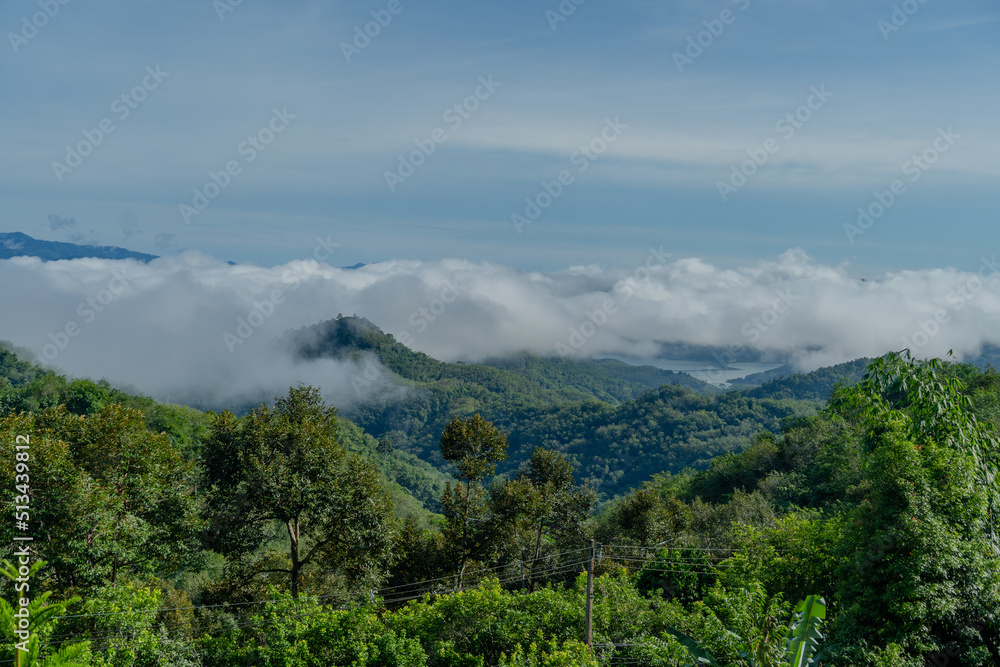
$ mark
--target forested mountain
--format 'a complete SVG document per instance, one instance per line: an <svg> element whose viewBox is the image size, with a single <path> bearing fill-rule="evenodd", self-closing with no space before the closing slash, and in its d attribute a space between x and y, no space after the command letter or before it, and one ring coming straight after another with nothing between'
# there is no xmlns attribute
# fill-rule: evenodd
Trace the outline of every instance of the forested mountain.
<svg viewBox="0 0 1000 667"><path fill-rule="evenodd" d="M32 622L27 665L239 667L254 665L589 667L621 663L681 667L692 664L744 665L748 654L761 664L790 665L793 647L831 667L918 667L923 664L1000 665L1000 485L997 481L1000 376L965 365L918 362L894 354L873 361L859 384L841 387L813 414L784 419L789 403L732 392L704 396L680 385L665 385L623 402L573 401L509 412L510 430L476 415L450 418L439 435L439 453L452 479L337 416L315 388L301 386L245 414L208 414L128 394L101 382L70 380L33 366L0 347L0 439L13 443L18 456L0 459L0 480L31 512L0 526L5 544L29 530L31 600L15 597L16 569L0 566L0 652L9 659L15 649L14 609L27 604ZM611 476L628 493L601 507L582 470ZM850 366L771 387L820 391ZM593 575L593 646L584 643L588 567ZM429 390L451 365L417 358ZM434 518L396 484L417 488L442 511ZM671 473L683 456L708 465ZM515 451L532 448L514 472ZM737 449L707 461L714 450Z"/></svg>
<svg viewBox="0 0 1000 667"><path fill-rule="evenodd" d="M482 364L510 371L534 382L544 388L557 388L561 386L573 386L592 394L594 398L611 402L629 400L637 398L650 389L665 385L679 384L701 394L711 395L721 393L721 389L684 373L665 370L650 365L636 366L613 359L593 360L541 357L527 352L509 357L484 360Z"/></svg>
<svg viewBox="0 0 1000 667"><path fill-rule="evenodd" d="M0 259L7 259L20 256L38 257L44 261L51 261L85 258L121 259L136 259L143 262L149 262L158 256L132 251L114 246L100 246L82 245L65 242L57 242L40 240L19 232L10 233L0 233Z"/></svg>
<svg viewBox="0 0 1000 667"><path fill-rule="evenodd" d="M758 387L726 392L686 375L649 366L635 367L613 360L596 361L548 358L527 354L475 364L442 362L407 348L363 318L342 317L286 334L287 343L304 359L320 357L374 359L390 373L388 383L359 376L352 379L371 397L344 410L342 423L350 430L350 447L376 457L389 478L433 511L440 511L440 497L449 467L438 450L438 436L452 418L480 413L508 433L511 450L498 469L503 476L513 475L537 446L564 453L573 464L575 475L607 499L627 492L654 471L676 473L688 467L702 469L717 455L746 448L761 429L777 433L784 419L813 413L837 382L856 382L863 360L775 380ZM77 411L86 410L87 401L107 402L109 398L79 397L85 382L66 383L53 374L20 361L5 351L0 371L18 392L0 390L0 401L30 409L66 402Z"/></svg>
<svg viewBox="0 0 1000 667"><path fill-rule="evenodd" d="M808 373L790 373L787 367L748 376L730 383L736 389L740 389L748 396L759 398L785 398L801 400L826 401L834 387L839 384L848 385L856 384L863 376L871 359L864 358L818 369Z"/></svg>
<svg viewBox="0 0 1000 667"><path fill-rule="evenodd" d="M337 416L309 386L240 415L206 413L122 391L104 381L72 380L19 359L15 349L0 345L0 431L32 434L33 524L46 532L34 549L47 560L43 585L82 620L56 624L61 633L90 643L63 645L102 667L161 662L192 665L295 664L292 655L313 657L303 664L365 664L362 655L380 655L373 664L441 667L454 664L598 665L595 656L616 656L640 664L686 666L694 646L732 665L741 651L733 636L779 659L785 619L796 623L787 602L821 594L830 609L828 660L837 667L915 664L952 650L973 666L1000 650L994 614L1000 591L967 583L1000 576L997 558L988 556L990 518L1000 510L1000 492L984 471L1000 456L988 428L1000 419L1000 380L969 365L936 366L889 357L767 379L763 384L725 392L680 374L615 362L547 359L525 354L480 364L444 363L408 349L364 319L342 318L288 334L287 340L302 357L352 358L382 365L386 374L358 379L374 397ZM577 612L589 537L600 542L595 631L613 650L581 645ZM128 629L108 613L123 606L136 610L191 609L184 618L163 613ZM290 629L279 620L288 610L309 610L310 620ZM923 625L912 626L902 600L921 600ZM141 639L114 648L108 633ZM960 468L965 481L933 472ZM352 613L333 609L368 600ZM969 628L954 619L958 613L975 620ZM750 622L766 606L769 620ZM11 484L15 469L0 463ZM465 615L456 625L441 614ZM906 519L935 527L928 533Z"/></svg>
<svg viewBox="0 0 1000 667"><path fill-rule="evenodd" d="M649 474L650 470L678 472L687 467L705 467L714 455L743 448L760 429L777 431L783 419L816 411L817 402L753 397L733 392L723 393L711 385L682 374L648 367L633 367L613 360L589 361L544 358L525 354L481 364L444 363L407 348L363 318L342 317L290 333L290 342L303 358L360 358L370 352L393 374L396 385L408 388L404 394L387 387L380 396L354 405L345 413L369 433L440 467L444 464L438 449L438 437L451 418L479 413L509 433L510 453L498 469L506 475L515 472L537 446L562 452L573 462L576 475L608 497L626 492Z"/></svg>
<svg viewBox="0 0 1000 667"><path fill-rule="evenodd" d="M144 415L148 428L156 432L163 432L174 447L190 460L197 458L210 418L209 414L184 406L159 403L148 397L136 395L114 388L107 381L71 380L18 358L15 348L0 342L0 417L19 411L36 411L63 405L74 415L88 415L100 412L106 405L119 404L138 410ZM437 507L448 475L413 455L393 448L386 442L380 442L347 419L343 418L337 421L338 435L344 447L374 461L391 484L394 500L409 512L420 517L426 514L425 507Z"/></svg>
<svg viewBox="0 0 1000 667"><path fill-rule="evenodd" d="M678 383L704 393L717 393L718 389L689 375L646 366L637 367L610 359L598 361L548 358L526 353L505 358L491 359L478 364L440 362L423 353L410 350L363 317L339 317L290 332L286 336L294 353L302 358L360 358L366 353L374 353L381 364L400 379L426 383L449 383L510 398L520 396L535 404L594 399L611 402L630 400L659 385Z"/></svg>

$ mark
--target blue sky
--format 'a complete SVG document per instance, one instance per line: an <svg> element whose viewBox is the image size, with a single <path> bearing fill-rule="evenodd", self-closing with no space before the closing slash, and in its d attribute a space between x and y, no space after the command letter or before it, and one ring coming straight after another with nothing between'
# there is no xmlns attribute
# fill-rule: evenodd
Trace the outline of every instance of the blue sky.
<svg viewBox="0 0 1000 667"><path fill-rule="evenodd" d="M247 0L223 13L212 0L136 1L41 0L54 15L36 33L23 25L41 10L39 0L10 0L0 10L0 75L7 101L0 109L2 231L22 231L41 238L115 244L161 255L192 248L223 259L271 265L311 256L318 236L339 243L334 263L456 258L533 270L556 270L573 265L634 266L652 245L729 268L799 249L829 266L847 262L853 273L941 267L975 270L981 253L996 249L1000 82L1000 9L991 1L788 0L584 2L552 28L559 2L402 0L349 3ZM231 162L239 169L216 198L187 223L179 208ZM563 171L573 180L520 234L511 221ZM444 140L392 191L384 175L437 131ZM898 179L903 187L882 215L850 240L845 228ZM66 163L66 148L95 136L105 118L115 127L72 171L56 175L53 162ZM768 157L724 202L718 187L750 152ZM372 12L392 18L349 62L341 46L373 19ZM285 125L261 151L242 143L271 124L277 108ZM573 153L600 138L610 119L620 129L593 160ZM700 38L705 47L679 69L675 55ZM775 124L796 111L809 118L791 133ZM147 84L125 119L120 96ZM925 170L904 164L927 151L935 162ZM446 111L466 103L460 126ZM812 89L833 93L821 102ZM151 79L147 67L168 74Z"/></svg>

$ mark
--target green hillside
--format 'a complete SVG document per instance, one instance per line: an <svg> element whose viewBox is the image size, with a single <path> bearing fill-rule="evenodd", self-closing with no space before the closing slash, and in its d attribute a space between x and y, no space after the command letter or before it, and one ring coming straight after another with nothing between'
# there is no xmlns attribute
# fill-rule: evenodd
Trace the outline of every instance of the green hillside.
<svg viewBox="0 0 1000 667"><path fill-rule="evenodd" d="M433 383L470 388L481 396L483 391L511 398L520 397L529 403L546 404L593 399L614 403L633 399L650 389L666 384L678 383L702 393L718 393L718 388L685 374L666 371L650 366L636 367L611 359L597 361L547 358L527 353L487 360L480 364L440 362L423 353L410 350L363 317L341 317L290 332L286 336L295 354L302 358L360 359L367 353L375 354L383 366L401 379L417 383Z"/></svg>
<svg viewBox="0 0 1000 667"><path fill-rule="evenodd" d="M485 360L483 364L509 371L534 382L543 388L556 389L560 387L571 386L591 394L594 398L611 402L625 401L637 398L650 389L665 385L679 384L700 393L709 395L721 393L720 389L687 374L664 370L651 365L635 366L614 359L584 360L550 357L542 357L529 353L523 353L509 357Z"/></svg>
<svg viewBox="0 0 1000 667"><path fill-rule="evenodd" d="M148 428L156 432L165 433L174 447L190 460L197 457L210 420L210 414L185 406L159 403L151 398L132 394L113 387L106 381L95 382L85 379L69 380L65 377L41 368L19 358L14 347L0 342L0 417L20 411L36 411L63 405L73 414L86 415L97 413L106 406L115 403L140 410L145 416ZM358 452L376 463L388 482L393 485L392 492L397 505L408 508L408 513L423 516L428 508L439 508L441 493L449 477L433 466L408 453L394 449L365 432L345 417L338 419L338 437L347 450Z"/></svg>
<svg viewBox="0 0 1000 667"><path fill-rule="evenodd" d="M808 373L789 373L788 366L763 373L751 375L731 382L734 388L743 390L746 395L759 398L791 399L821 401L826 401L834 387L839 384L850 385L856 384L863 377L866 368L872 360L868 358L862 358L857 360L818 369Z"/></svg>
<svg viewBox="0 0 1000 667"><path fill-rule="evenodd" d="M440 497L451 466L440 457L439 436L451 418L479 413L507 432L511 451L498 470L503 475L512 475L538 446L561 452L573 463L576 476L607 498L622 495L654 472L678 473L686 468L704 469L716 455L745 449L759 430L778 432L784 419L813 413L837 382L855 382L864 369L864 360L777 379L739 391L725 392L685 374L618 362L546 358L526 353L476 364L443 362L411 350L361 317L342 317L285 334L287 341L301 358L363 359L373 354L392 376L392 384L372 387L367 399L346 408L341 417L350 447L376 460L388 479L432 511L440 511ZM32 410L63 403L83 415L112 400L138 407L149 415L150 424L171 434L178 446L193 455L205 419L194 409L163 405L115 390L106 383L70 381L21 361L10 351L1 352L0 365L0 408ZM248 406L232 406L242 414Z"/></svg>
<svg viewBox="0 0 1000 667"><path fill-rule="evenodd" d="M815 412L816 401L762 398L721 391L685 374L628 365L613 360L589 361L544 358L526 354L482 364L444 363L408 349L363 318L343 317L293 332L289 340L303 358L357 358L374 353L398 384L409 388L403 395L391 388L347 410L348 417L375 437L447 470L437 445L441 432L452 418L479 413L507 432L511 447L507 460L499 466L501 473L512 474L538 446L564 452L574 464L575 474L608 498L623 493L654 471L678 472L687 467L704 467L715 455L744 448L759 430L778 431L782 419Z"/></svg>
<svg viewBox="0 0 1000 667"><path fill-rule="evenodd" d="M0 526L1 538L11 545L31 526L31 618L53 642L32 644L50 663L121 667L150 664L232 667L254 664L538 667L643 664L685 667L698 655L704 664L741 665L749 653L783 666L790 634L812 632L808 651L833 667L916 667L923 664L995 665L1000 654L1000 484L997 480L1000 378L994 370L888 355L869 364L861 381L850 385L861 362L768 381L745 391L702 393L681 384L664 384L628 399L629 369L554 360L559 375L544 377L547 360L524 356L494 366L444 363L407 351L368 323L336 322L328 339L313 337L310 356L385 356L397 371L392 385L347 420L324 402L319 388L300 386L244 415L205 413L37 368L0 345L0 435L17 453L0 461L0 475L11 499L31 510ZM594 647L581 643L589 563L593 563ZM0 611L11 621L18 570L0 572ZM380 434L378 418L397 419L409 429ZM15 646L8 622L0 654L10 662ZM624 400L600 400L591 393L615 386ZM799 398L829 394L823 403Z"/></svg>
<svg viewBox="0 0 1000 667"><path fill-rule="evenodd" d="M115 390L104 382L70 381L0 351L0 434L20 455L0 460L0 474L12 500L30 505L32 619L50 641L31 640L51 665L237 667L248 665L323 665L567 667L632 664L686 667L701 655L701 664L742 665L751 653L763 664L788 665L789 637L809 631L808 654L832 667L917 667L923 664L995 665L1000 654L1000 552L997 418L1000 414L1000 375L965 365L918 362L892 354L872 362L860 383L839 389L812 415L787 418L813 403L728 392L704 396L678 384L663 386L617 404L595 400L508 410L506 430L475 416L448 421L439 448L457 472L448 482L425 463L339 417L313 386L290 388L287 396L242 416L207 414ZM765 386L765 392L820 391L843 376L843 367ZM408 379L412 393L435 393L435 376L454 383L451 365L424 359L424 385ZM8 567L0 578L0 610L10 621L18 572ZM495 474L492 464L540 442L516 473ZM589 569L593 574L593 647L583 644ZM440 502L441 514L432 518L403 486L423 490L419 500ZM0 525L1 537L11 545L24 529L13 521ZM590 486L630 491L601 504ZM15 650L9 622L0 653L10 663ZM702 467L668 475L685 458Z"/></svg>

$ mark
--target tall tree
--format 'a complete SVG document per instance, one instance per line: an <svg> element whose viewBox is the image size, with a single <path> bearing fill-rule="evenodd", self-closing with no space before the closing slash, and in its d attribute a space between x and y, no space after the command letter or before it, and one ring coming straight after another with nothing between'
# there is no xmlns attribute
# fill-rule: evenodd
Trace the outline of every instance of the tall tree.
<svg viewBox="0 0 1000 667"><path fill-rule="evenodd" d="M501 522L511 526L516 536L519 531L518 524L525 523L530 531L532 571L536 569L542 552L543 536L559 536L569 539L580 534L582 525L590 513L596 496L591 489L574 485L573 469L572 464L563 453L537 448L533 452L531 458L514 479L494 487L491 497L491 504L493 512Z"/></svg>
<svg viewBox="0 0 1000 667"><path fill-rule="evenodd" d="M390 556L396 528L392 503L379 472L372 464L342 448L336 441L336 408L326 406L317 388L300 385L276 401L273 410L264 404L241 419L226 411L215 418L202 458L209 484L208 511L211 522L207 544L232 560L246 577L268 572L287 573L291 594L297 598L304 571L311 567L324 574L340 573L371 585L377 581ZM282 564L260 550L271 541L276 524L288 539Z"/></svg>
<svg viewBox="0 0 1000 667"><path fill-rule="evenodd" d="M894 642L914 656L932 653L948 645L961 655L961 664L1000 664L1000 588L1000 561L996 556L995 504L997 443L993 431L973 418L960 381L942 377L940 361L918 362L903 355L892 354L874 362L864 380L855 388L841 391L834 403L848 418L858 420L866 436L868 451L864 460L863 500L852 513L840 545L849 562L841 571L839 635L847 647L864 641L883 646Z"/></svg>
<svg viewBox="0 0 1000 667"><path fill-rule="evenodd" d="M201 524L194 495L192 467L171 445L167 436L147 430L145 416L137 410L112 404L89 416L73 416L63 407L45 409L37 413L21 413L0 419L0 440L13 443L18 436L28 443L28 460L19 470L13 456L0 459L0 480L10 489L26 484L28 514L26 532L34 537L33 549L50 563L48 572L61 590L82 590L118 580L124 574L168 576L185 567L196 566L199 559L198 540ZM9 544L17 526L12 522L0 525L0 534Z"/></svg>
<svg viewBox="0 0 1000 667"><path fill-rule="evenodd" d="M496 463L506 458L508 445L506 435L477 413L471 418L454 418L445 428L440 439L442 456L456 465L456 476L460 482L457 489L446 488L442 501L448 522L446 535L458 550L459 566L457 585L461 588L466 566L471 555L476 552L483 533L481 529L472 530L470 525L474 519L481 521L485 516L484 494L481 486L483 479L495 472Z"/></svg>

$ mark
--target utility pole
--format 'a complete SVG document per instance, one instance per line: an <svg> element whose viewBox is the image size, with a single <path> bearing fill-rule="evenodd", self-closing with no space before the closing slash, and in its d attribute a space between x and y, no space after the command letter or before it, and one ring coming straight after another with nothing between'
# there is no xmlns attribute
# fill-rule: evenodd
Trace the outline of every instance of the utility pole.
<svg viewBox="0 0 1000 667"><path fill-rule="evenodd" d="M593 591L595 560L595 543L593 539L590 542L588 570L588 576L586 598L586 643L588 647L592 647L593 639Z"/></svg>

